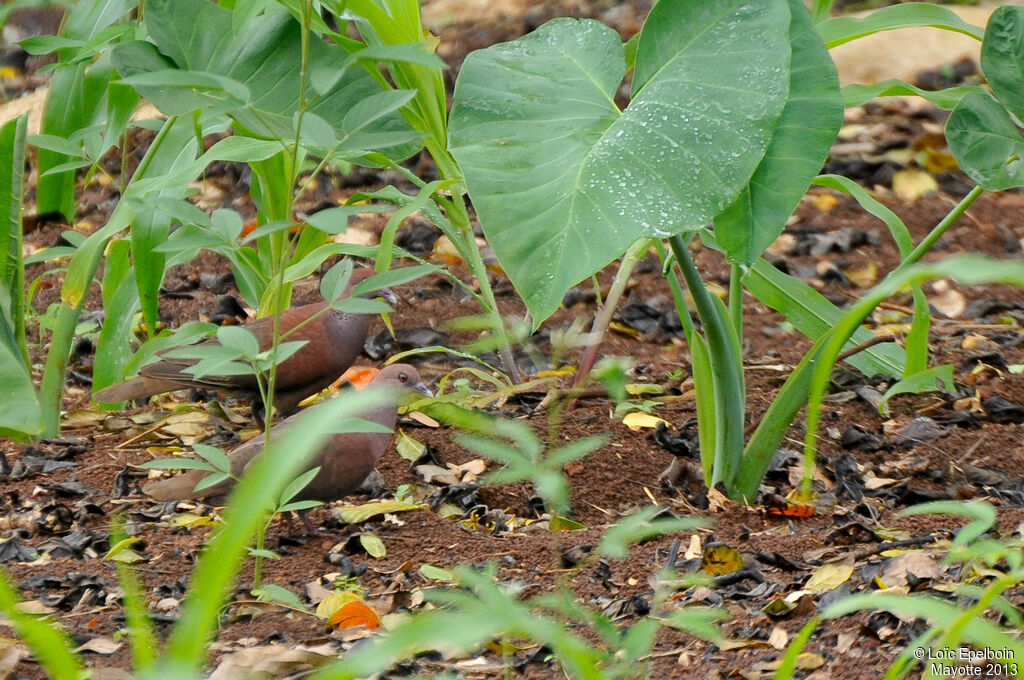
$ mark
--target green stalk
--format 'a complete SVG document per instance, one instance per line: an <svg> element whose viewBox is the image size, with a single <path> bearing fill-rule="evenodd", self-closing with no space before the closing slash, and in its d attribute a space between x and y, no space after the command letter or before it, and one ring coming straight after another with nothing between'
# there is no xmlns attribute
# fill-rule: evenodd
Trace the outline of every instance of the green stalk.
<svg viewBox="0 0 1024 680"><path fill-rule="evenodd" d="M457 191L453 196L453 203L458 207L451 223L465 235L464 242L459 250L480 286L481 295L484 302L484 311L491 318L493 331L497 337L499 345L499 352L510 380L515 384L522 382L522 376L514 360L504 322L491 286L487 270L464 208L462 194Z"/></svg>
<svg viewBox="0 0 1024 680"><path fill-rule="evenodd" d="M979 186L975 186L929 233L902 261L893 273L900 271L919 261L970 206L985 190Z"/></svg>
<svg viewBox="0 0 1024 680"><path fill-rule="evenodd" d="M742 266L735 263L731 265L731 270L729 283L728 304L729 315L735 335L739 339L743 338L743 282L744 274Z"/></svg>
<svg viewBox="0 0 1024 680"><path fill-rule="evenodd" d="M721 302L714 299L705 285L684 241L678 234L668 239L702 322L707 341L715 394L715 447L711 486L724 482L728 493L733 496L736 491L729 486L742 459L744 438L745 397L743 389L742 362L735 336Z"/></svg>
<svg viewBox="0 0 1024 680"><path fill-rule="evenodd" d="M677 276L669 276L673 264L668 260L669 256L662 241L656 239L654 243L663 266L663 274L668 282L673 299L683 327L684 335L689 343L693 336L695 329L684 295Z"/></svg>
<svg viewBox="0 0 1024 680"><path fill-rule="evenodd" d="M579 368L573 384L573 389L580 388L584 383L596 360L598 350L607 335L607 330L615 310L624 291L629 278L636 265L650 246L651 239L640 239L629 248L622 259L617 273L601 311L595 319L591 332L591 339L584 351L579 362Z"/></svg>

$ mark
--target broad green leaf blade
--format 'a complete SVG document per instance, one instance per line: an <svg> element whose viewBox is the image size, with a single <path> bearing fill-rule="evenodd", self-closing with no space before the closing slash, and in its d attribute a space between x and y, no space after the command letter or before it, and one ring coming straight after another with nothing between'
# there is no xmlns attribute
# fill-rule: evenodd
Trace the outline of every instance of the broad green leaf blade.
<svg viewBox="0 0 1024 680"><path fill-rule="evenodd" d="M0 412L0 437L8 437L19 440L25 440L41 433L44 428L41 411L33 385L32 377L10 332L5 318L0 318L0 394L4 394L4 404Z"/></svg>
<svg viewBox="0 0 1024 680"><path fill-rule="evenodd" d="M22 116L0 127L0 229L0 392L4 404L0 411L0 436L23 440L38 434L43 430L42 416L29 367L30 361L26 346L24 313L25 301L24 266L22 248L22 213L24 160L27 117Z"/></svg>
<svg viewBox="0 0 1024 680"><path fill-rule="evenodd" d="M129 254L130 246L128 240L118 239L110 242L107 249L102 286L104 309L117 310L117 314L110 314L104 321L96 347L96 357L93 370L93 391L97 391L123 379L125 367L131 358L131 354L125 350L134 340L134 329L135 315L140 306L136 288L135 270L131 266Z"/></svg>
<svg viewBox="0 0 1024 680"><path fill-rule="evenodd" d="M1003 106L989 94L979 92L964 96L951 114L946 125L946 136L950 149L963 171L980 186L989 191L999 191L1024 185L1024 140Z"/></svg>
<svg viewBox="0 0 1024 680"><path fill-rule="evenodd" d="M93 62L67 63L56 70L51 78L41 125L41 132L57 136L66 137L89 125L106 106L106 95L112 72L109 60L103 57ZM64 155L47 151L38 153L37 213L60 211L71 221L75 214L74 169L47 175L48 170L69 161ZM137 0L82 0L73 4L70 13L63 23L62 36L78 41L86 41L116 21L137 5ZM59 53L60 59L71 59L73 48L66 48Z"/></svg>
<svg viewBox="0 0 1024 680"><path fill-rule="evenodd" d="M926 3L905 3L880 9L862 18L844 16L833 18L817 24L817 29L828 49L858 38L878 32L913 27L928 26L958 32L982 40L985 32L980 28L967 23L950 9Z"/></svg>
<svg viewBox="0 0 1024 680"><path fill-rule="evenodd" d="M146 3L146 25L155 49L136 43L115 48L112 58L122 75L140 76L173 66L183 71L199 72L228 79L222 83L239 83L244 89L228 88L235 96L248 92L245 102L230 108L230 115L252 134L269 139L290 139L294 137L294 115L298 108L302 44L301 28L287 10L270 6L262 13L248 16L243 26L235 26L236 18L231 10L203 0L151 0ZM323 95L307 84L308 111L328 123L342 140L346 115L368 97L382 92L381 87L365 69L351 67L349 54L318 39L311 39L308 46L308 63L312 72L339 72L343 73ZM358 130L363 141L372 139L389 158L401 161L421 146L400 114L393 109ZM182 86L172 88L142 85L138 89L161 110L174 110L181 106ZM191 74L192 79L204 74Z"/></svg>
<svg viewBox="0 0 1024 680"><path fill-rule="evenodd" d="M0 286L9 296L0 296L0 312L8 323L13 337L11 348L22 356L24 365L28 366L30 361L25 338L25 280L23 250L23 225L22 221L24 189L23 180L24 175L27 115L23 115L0 127Z"/></svg>
<svg viewBox="0 0 1024 680"><path fill-rule="evenodd" d="M716 237L731 262L751 266L784 229L786 222L820 169L839 130L844 115L836 69L800 0L790 0L791 17L790 32L792 54L789 97L765 155L747 186L732 204L715 219Z"/></svg>
<svg viewBox="0 0 1024 680"><path fill-rule="evenodd" d="M626 69L619 35L599 22L557 18L524 38L473 53L465 61L456 86L450 133L452 152L461 165L487 239L538 325L558 307L566 290L622 254L631 243L644 236L662 237L702 227L745 187L766 148L788 91L788 5L780 0L746 5L736 0L708 3L691 0L664 0L653 9L638 45L634 98L621 114L613 100Z"/></svg>
<svg viewBox="0 0 1024 680"><path fill-rule="evenodd" d="M1024 120L1024 88L1020 87L1024 79L1024 7L1000 7L991 15L986 30L981 55L982 70L996 97L1020 120Z"/></svg>

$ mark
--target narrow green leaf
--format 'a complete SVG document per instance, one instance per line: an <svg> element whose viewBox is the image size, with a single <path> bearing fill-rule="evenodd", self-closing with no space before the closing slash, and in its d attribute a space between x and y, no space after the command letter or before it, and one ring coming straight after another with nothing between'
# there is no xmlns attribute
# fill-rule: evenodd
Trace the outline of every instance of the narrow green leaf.
<svg viewBox="0 0 1024 680"><path fill-rule="evenodd" d="M964 95L973 92L983 91L980 86L957 86L936 90L925 90L900 80L894 79L889 79L872 84L851 83L842 88L843 106L849 108L862 105L878 97L895 96L918 96L925 99L937 107L946 110L954 108Z"/></svg>
<svg viewBox="0 0 1024 680"><path fill-rule="evenodd" d="M966 23L951 9L927 3L911 2L882 8L862 18L846 16L836 17L817 24L817 28L828 49L864 36L879 32L913 27L928 26L962 33L982 41L985 32L979 27Z"/></svg>

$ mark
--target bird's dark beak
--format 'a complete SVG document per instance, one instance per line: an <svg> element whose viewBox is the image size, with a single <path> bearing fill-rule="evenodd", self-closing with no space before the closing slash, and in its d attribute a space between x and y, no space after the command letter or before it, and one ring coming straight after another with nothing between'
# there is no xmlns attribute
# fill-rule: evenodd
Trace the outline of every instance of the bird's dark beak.
<svg viewBox="0 0 1024 680"><path fill-rule="evenodd" d="M381 297L390 304L393 305L397 304L398 299L394 292L387 288L384 288L377 291L378 296Z"/></svg>
<svg viewBox="0 0 1024 680"><path fill-rule="evenodd" d="M425 383L421 382L417 382L411 386L411 390L412 389L428 397L432 397L435 395L432 391Z"/></svg>

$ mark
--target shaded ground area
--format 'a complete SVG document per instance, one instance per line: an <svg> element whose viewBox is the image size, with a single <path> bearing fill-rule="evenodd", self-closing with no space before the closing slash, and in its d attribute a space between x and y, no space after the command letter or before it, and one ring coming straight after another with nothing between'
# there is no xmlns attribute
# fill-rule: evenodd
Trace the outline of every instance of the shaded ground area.
<svg viewBox="0 0 1024 680"><path fill-rule="evenodd" d="M635 358L632 381L664 388L653 413L671 423L667 435L629 429L613 416L614 404L605 396L584 398L555 425L558 441L605 434L608 443L566 471L572 483L572 518L586 528L552 533L528 485L459 489L451 479L425 483L416 465L455 466L477 458L452 442L452 431L402 420L401 431L427 446L427 459L411 462L389 452L379 468L384 498L405 485L415 498L444 493L449 503L348 526L329 508L311 514L326 535L293 539L282 521L271 526L267 544L283 557L264 565L264 582L283 586L313 607L339 580L355 579L381 615L417 609L432 582L420 567L493 562L501 582L516 583L527 596L565 586L584 604L626 626L646 614L655 596L653 581L666 566L684 574L700 571L702 550L716 543L739 550L745 567L711 585L678 590L669 598L672 608L702 603L722 607L731 617L722 627L731 644L714 645L665 628L640 675L659 678L770 677L788 642L818 610L846 594L885 584L936 593L960 576L940 558L959 522L945 517L899 517L907 506L933 499L985 499L999 506L1004 536L1024 519L1024 379L1016 369L1024 363L1024 297L1018 290L995 286L961 290L945 281L925 286L936 313L931 342L933 362L954 364L957 392L895 397L887 418L874 405L888 384L850 371L837 374L823 426L814 514L801 518L768 501L751 508L725 503L702 487L695 458L682 456L685 473L671 490L658 482L694 416L689 354L656 261L639 266L602 353ZM137 492L147 473L133 466L197 441L228 447L251 427L246 409L230 402L211 408L186 391L122 413L90 411L91 342L83 338L72 361L63 437L31 446L0 442L7 463L0 503L0 560L36 610L54 612L80 643L91 645L95 678L123 677L130 663L114 565L105 559L112 514L125 512L131 532L142 539L138 569L154 616L162 631L176 618L189 574L217 511L199 504L156 505ZM826 168L872 186L920 240L966 191L964 177L943 163L942 112L898 103L855 108ZM815 188L770 253L771 260L843 305L896 266L899 257L884 226L843 195ZM263 662L301 644L312 649L300 661L342 653L369 633L361 629L329 631L313 616L251 601L252 565L242 572L234 601L224 612L220 637L210 646L211 668L226 662L225 678L254 665L238 654L242 649ZM797 678L878 678L924 624L867 613L822 623L806 647ZM438 344L457 347L475 336L449 329L448 322L480 311L438 276L401 288L393 320L401 341L389 347L382 322L375 321L361 364L377 365L399 349ZM746 344L748 419L757 419L811 343L748 295ZM1009 192L983 196L934 248L932 259L961 251L1019 258L1024 238L1024 195ZM195 318L222 317L237 294L227 263L207 252L192 266L174 269L165 282L160 319L170 327ZM623 515L655 502L674 514L703 517L708 527L633 546L626 561L604 561L589 555L604 529ZM486 649L466 660L427 655L395 675L452 671L464 677L502 677L508 666L529 679L560 676L543 650L525 646L504 657ZM498 14L486 21L434 20L454 64L469 50L528 31L557 11L540 2L523 13ZM532 371L557 369L578 359L577 349L563 355L551 341L579 318L588 326L597 310L593 286L589 281L567 295L566 304L518 353ZM802 414L766 480L764 497L789 493L801 479ZM412 190L397 174L359 171L331 177L305 207L390 183ZM236 165L212 167L200 197L250 212ZM809 578L829 561L852 566L851 576L827 591L795 596L790 612L764 612L770 602L805 589ZM562 4L558 12L603 16L626 34L642 21L644 5ZM537 393L509 399L500 412L530 424L546 439L551 417ZM75 228L91 229L110 211L108 187L85 187ZM910 300L895 298L873 317L876 332L906 333ZM423 376L457 390L457 363L432 354L418 363ZM431 254L436 234L415 219L402 229L403 244ZM696 261L711 283L727 285L728 269L716 254L701 250ZM64 226L40 221L26 238L32 248L56 245ZM60 276L46 275L33 301L38 315L59 297ZM522 318L524 311L505 278L493 275L504 313ZM908 170L933 178L939 190L921 195L896 178ZM350 230L373 240L387 218L372 215ZM359 534L378 536L388 553L373 559L361 546ZM40 668L26 658L4 677L43 677ZM301 673L302 663L284 661L275 674ZM86 319L102 321L95 289ZM295 295L301 301L317 296L313 281ZM899 540L915 557L886 553ZM44 356L36 335L33 359ZM597 277L607 287L615 271Z"/></svg>

